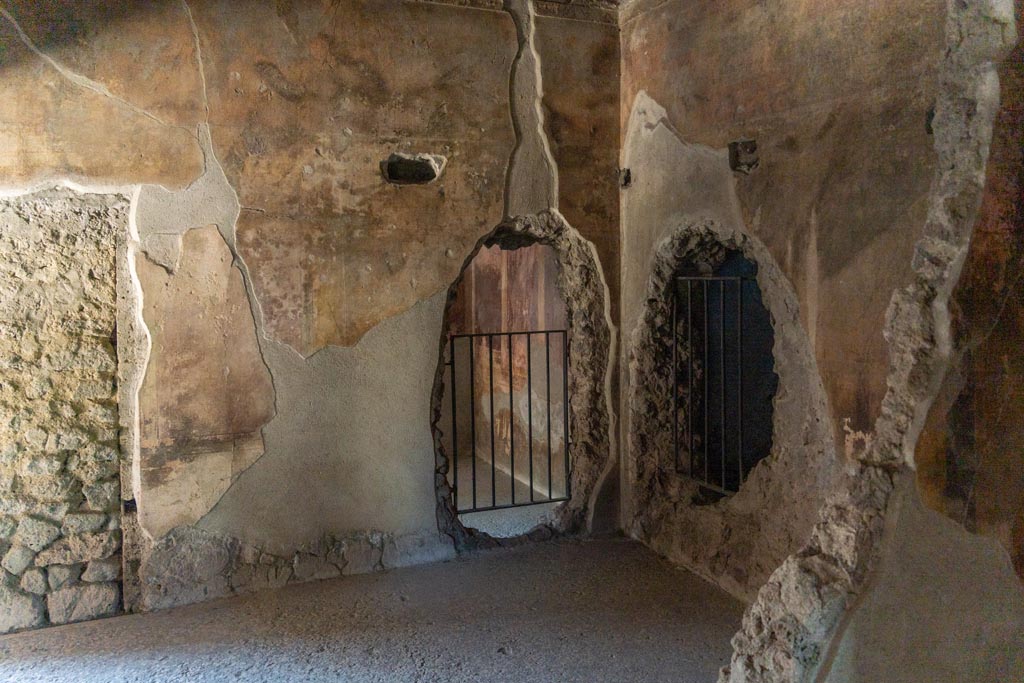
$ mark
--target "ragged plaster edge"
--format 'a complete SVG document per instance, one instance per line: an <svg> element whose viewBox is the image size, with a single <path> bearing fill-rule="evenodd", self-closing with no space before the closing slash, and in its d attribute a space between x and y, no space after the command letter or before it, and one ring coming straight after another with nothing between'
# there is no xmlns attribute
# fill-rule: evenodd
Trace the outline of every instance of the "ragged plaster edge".
<svg viewBox="0 0 1024 683"><path fill-rule="evenodd" d="M592 518L591 508L597 484L613 463L609 463L614 453L614 413L607 387L613 372L614 358L611 354L615 332L610 322L608 293L593 244L584 238L555 209L537 214L507 219L481 237L467 254L458 275L448 288L442 333L438 341L438 361L431 398L430 425L434 446L436 515L438 530L450 537L459 552L502 546L506 547L586 531ZM546 244L555 251L559 266L559 288L569 310L571 333L590 332L574 338L570 348L570 381L576 401L570 401L570 423L574 435L572 457L572 498L554 509L554 519L523 534L508 538L495 537L463 525L454 507L447 475L449 463L442 441L440 421L444 388L445 350L450 309L460 281L480 249L501 239ZM603 429L592 434L578 426L592 423L594 419L607 421ZM589 371L602 362L600 381L594 381ZM596 392L586 390L593 386L600 386ZM595 292L594 282L601 284Z"/></svg>
<svg viewBox="0 0 1024 683"><path fill-rule="evenodd" d="M869 585L886 536L897 513L899 481L913 475L913 452L928 412L949 365L951 353L949 299L963 265L980 202L999 95L997 63L1007 55L1015 42L1013 0L991 0L975 3L947 0L946 52L940 71L940 88L934 125L937 168L930 192L929 215L913 258L914 283L894 293L887 313L884 334L890 353L888 385L869 450L825 505L809 544L777 569L743 616L743 627L733 639L732 662L720 672L719 683L820 681L821 665L832 660L850 611Z"/></svg>
<svg viewBox="0 0 1024 683"><path fill-rule="evenodd" d="M533 0L504 0L505 11L512 17L517 33L518 49L510 70L509 100L510 114L516 141L511 154L506 174L505 195L505 218L533 214L558 207L558 171L544 127L543 100L543 84L540 55L535 46L536 14ZM539 152L540 160L532 156Z"/></svg>
<svg viewBox="0 0 1024 683"><path fill-rule="evenodd" d="M586 519L586 528L588 533L594 533L594 517L599 496L604 491L610 476L618 477L618 471L620 463L619 441L617 437L619 430L618 412L615 405L613 387L618 370L619 338L619 331L613 321L611 313L611 294L596 245L580 235L580 240L590 251L602 292L604 320L609 332L608 356L603 388L604 400L608 416L608 435L609 453L607 463L598 476L588 500ZM551 210L569 229L579 234L555 207Z"/></svg>

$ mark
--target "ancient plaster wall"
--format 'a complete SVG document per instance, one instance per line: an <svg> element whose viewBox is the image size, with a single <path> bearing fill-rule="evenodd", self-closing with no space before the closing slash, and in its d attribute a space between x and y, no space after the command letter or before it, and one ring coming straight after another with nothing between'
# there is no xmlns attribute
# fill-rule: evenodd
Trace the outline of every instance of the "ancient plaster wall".
<svg viewBox="0 0 1024 683"><path fill-rule="evenodd" d="M702 156L723 166L725 143L745 137L757 138L760 164L749 176L735 176L740 229L760 242L796 291L795 305L823 382L836 442L849 460L805 540L761 586L734 641L734 656L721 681L898 680L1019 679L1021 594L1006 557L993 542L971 536L921 508L911 485L914 447L951 353L947 300L959 274L980 199L998 93L994 67L1014 38L1011 3L889 3L856 8L840 3L737 3L632 3L623 10L623 122L628 131L641 103L652 99L665 107L664 126L687 145L689 164ZM649 242L658 225L633 220L628 188L623 197L622 318L627 340L643 308L640 282L650 271L629 272L628 245ZM708 174L686 174L686 167L659 196L694 190L687 207L713 224L727 225L735 206ZM953 605L937 596L962 581L978 582ZM908 642L923 654L911 667L901 656ZM963 631L955 643L946 634Z"/></svg>
<svg viewBox="0 0 1024 683"><path fill-rule="evenodd" d="M118 444L115 273L116 254L127 238L128 198L60 190L0 198L0 398L0 565L0 633L111 615L121 610L120 458Z"/></svg>
<svg viewBox="0 0 1024 683"><path fill-rule="evenodd" d="M430 409L445 291L482 236L513 215L565 209L581 223L579 242L596 269L590 276L605 331L610 326L606 277L590 239L612 263L617 242L615 176L618 45L614 11L605 3L420 2L415 0L306 2L163 0L143 3L4 3L0 19L0 78L11 95L0 115L8 142L0 159L4 187L15 191L72 180L132 196L130 238L118 269L120 407L125 468L125 603L129 609L156 608L269 585L451 557L453 541L438 534ZM393 152L430 152L447 158L441 178L422 186L392 186L381 177L379 162ZM591 179L587 170L597 153L607 167ZM605 413L601 468L610 448Z"/></svg>
<svg viewBox="0 0 1024 683"><path fill-rule="evenodd" d="M630 326L623 350L623 436L628 455L624 460L625 522L627 530L659 551L748 600L784 558L800 546L809 533L837 467L825 396L802 324L795 292L764 245L745 230L726 152L685 142L667 119L667 112L644 93L636 98L623 149L623 163L635 177L622 198L623 316ZM701 503L695 483L675 472L671 436L671 393L666 369L670 367L666 330L670 320L667 291L676 269L686 258L714 258L715 249L737 248L758 265L758 283L775 327L775 369L780 381L774 407L773 453L754 470L738 494L711 505Z"/></svg>
<svg viewBox="0 0 1024 683"><path fill-rule="evenodd" d="M827 392L838 447L849 456L863 445L857 435L870 432L886 389L887 348L881 333L891 292L910 281L913 245L926 218L935 158L926 120L937 95L937 70L943 52L944 0L899 0L863 6L848 2L746 1L707 2L635 0L622 11L622 120L624 129L641 91L665 108L668 120L685 142L721 151L732 140L755 138L761 163L751 175L737 177L735 189L745 229L762 241L798 295L801 317ZM640 291L647 272L630 272L624 269L623 290ZM624 330L631 324L624 309Z"/></svg>
<svg viewBox="0 0 1024 683"><path fill-rule="evenodd" d="M1024 45L1020 42L999 68L1001 97L986 174L985 192L964 269L950 303L955 354L948 374L931 410L915 452L919 488L925 504L975 532L995 538L1009 551L1019 576L1024 577L1024 394L1024 356L1018 351L1024 331L1024 210L1020 197L1024 197ZM1018 27L1024 24L1024 2L1016 1Z"/></svg>
<svg viewBox="0 0 1024 683"><path fill-rule="evenodd" d="M1024 603L1007 554L992 540L972 536L938 515L922 509L914 487L913 454L927 414L952 357L949 299L967 254L968 243L980 205L999 90L996 66L1016 40L1011 2L969 4L950 2L947 7L946 44L933 126L938 164L929 197L929 213L913 255L913 283L894 292L886 318L885 337L890 349L889 375L880 417L857 465L847 471L827 502L807 544L774 572L744 616L743 627L733 640L734 654L720 681L899 680L941 680L1016 679L1021 677ZM882 645L883 637L899 635L891 644ZM959 594L955 599L938 597L947 591Z"/></svg>

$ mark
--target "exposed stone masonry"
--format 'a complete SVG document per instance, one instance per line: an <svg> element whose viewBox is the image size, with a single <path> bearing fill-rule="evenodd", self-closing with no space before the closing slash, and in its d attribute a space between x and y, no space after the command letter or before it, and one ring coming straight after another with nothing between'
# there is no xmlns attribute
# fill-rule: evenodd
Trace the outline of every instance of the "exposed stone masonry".
<svg viewBox="0 0 1024 683"><path fill-rule="evenodd" d="M120 499L115 337L115 249L127 229L128 199L57 191L0 200L0 296L0 565L0 633L111 615L120 609Z"/></svg>

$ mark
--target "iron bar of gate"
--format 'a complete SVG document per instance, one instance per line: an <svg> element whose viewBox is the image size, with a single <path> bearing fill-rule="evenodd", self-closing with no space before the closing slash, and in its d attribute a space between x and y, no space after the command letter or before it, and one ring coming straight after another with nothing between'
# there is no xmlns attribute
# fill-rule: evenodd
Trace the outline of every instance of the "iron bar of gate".
<svg viewBox="0 0 1024 683"><path fill-rule="evenodd" d="M680 469L678 439L678 375L677 344L673 342L671 358L671 381L673 421L672 442L676 471ZM671 328L674 341L678 334L678 285L674 282L671 322Z"/></svg>
<svg viewBox="0 0 1024 683"><path fill-rule="evenodd" d="M743 458L743 285L748 278L733 276L695 277L679 276L674 287L672 345L673 371L673 444L677 471L683 472L678 440L679 420L678 412L679 352L676 347L680 341L678 328L682 283L686 285L686 310L687 415L688 475L706 488L727 495L736 491L745 478ZM721 476L712 481L710 463L709 413L713 408L711 398L717 399L719 421ZM703 433L699 435L700 453L704 459L703 473L695 472L694 463L698 450L694 431L695 403L695 370L699 364L701 380ZM726 339L730 331L726 321L726 298L731 288L727 283L735 283L735 325L732 336L736 344L735 371L730 373L732 362L726 357ZM699 342L703 349L703 355L694 354L693 281L700 281L702 299L700 307L702 316L700 323L703 335ZM717 335L718 367L717 382L712 382L709 353L712 331ZM716 288L718 294L717 323L713 325L710 318L713 307L710 297ZM739 477L734 487L728 478L734 465ZM729 411L729 396L735 398L735 411ZM720 393L717 397L711 397L712 387ZM729 449L730 441L735 441L735 449ZM713 289L709 283L718 283L718 287ZM734 383L729 381L731 375L736 378ZM735 417L735 424L731 423L730 416Z"/></svg>
<svg viewBox="0 0 1024 683"><path fill-rule="evenodd" d="M494 394L493 371L493 337L488 334L489 374L490 427L491 447L491 481L492 507L496 506L496 455L495 432Z"/></svg>
<svg viewBox="0 0 1024 683"><path fill-rule="evenodd" d="M708 301L709 282L706 278L703 282L703 351L702 364L703 400L704 427L701 439L701 443L704 454L704 483L710 482L709 462L710 462L708 450L709 443L708 414L709 376L708 367L708 347L709 341L708 336L708 314L709 310Z"/></svg>
<svg viewBox="0 0 1024 683"><path fill-rule="evenodd" d="M742 368L743 356L742 352L743 340L743 280L738 278L737 283L737 365L737 414L738 418L737 449L738 486L742 485L744 477L743 464L743 429L744 425L743 404L743 379Z"/></svg>
<svg viewBox="0 0 1024 683"><path fill-rule="evenodd" d="M550 369L550 332L545 332L545 353L546 381L547 391L546 395L547 425L547 448L548 452L547 467L548 501L552 499L552 470L551 465L552 455L551 432L551 392Z"/></svg>
<svg viewBox="0 0 1024 683"><path fill-rule="evenodd" d="M457 512L462 514L568 500L571 495L571 465L569 457L568 369L569 351L568 330L552 330L481 333L450 335L452 375L453 461L456 467L455 477L457 482L458 448L455 440L458 411L455 389L456 374L455 361L455 347L457 340L466 338L469 344L470 372L470 423L472 443L471 475L473 492L471 508L459 508L458 487L452 487ZM496 495L497 470L495 432L493 338L508 336L509 366L510 448L509 455L510 469L509 474L511 504L499 504ZM478 505L477 492L475 396L475 365L474 342L479 337L488 338L488 366L491 445L491 505L483 507ZM514 367L513 336L524 336L527 348L527 390L530 502L515 502L516 475L514 465ZM548 497L542 500L535 500L534 489L532 382L532 343L534 335L543 335L545 342L545 374L546 388ZM555 497L553 487L553 461L551 411L552 395L550 357L551 335L562 335L562 353L563 447L565 482L563 495Z"/></svg>
<svg viewBox="0 0 1024 683"><path fill-rule="evenodd" d="M449 361L450 363L451 393L452 435L453 486L452 488L454 505L457 511L458 507L458 444L457 421L453 418L456 414L457 405L456 396L456 353L454 339L451 344Z"/></svg>
<svg viewBox="0 0 1024 683"><path fill-rule="evenodd" d="M513 365L513 335L508 335L508 346L509 412L510 463L511 481L510 492L511 502L514 507L515 504L515 486L516 482L515 478L514 435L515 420L514 417L514 388Z"/></svg>
<svg viewBox="0 0 1024 683"><path fill-rule="evenodd" d="M688 363L687 378L688 382L687 397L688 436L689 446L689 462L688 473L692 478L694 467L693 410L695 403L693 399L693 374L692 317L692 280L686 280L687 286L687 355Z"/></svg>
<svg viewBox="0 0 1024 683"><path fill-rule="evenodd" d="M471 474L472 496L472 504L473 508L477 508L477 488L476 465L477 456L476 451L477 439L476 439L475 410L475 372L474 341L472 338L468 340L469 347L470 385L470 409L471 431ZM456 421L456 414L453 412L452 419ZM451 344L455 345L455 339L453 336Z"/></svg>
<svg viewBox="0 0 1024 683"><path fill-rule="evenodd" d="M528 408L528 445L529 467L529 494L530 502L534 503L534 470L533 447L533 431L532 390L532 335L526 334L527 356L527 386Z"/></svg>
<svg viewBox="0 0 1024 683"><path fill-rule="evenodd" d="M719 280L719 319L722 323L719 333L719 364L721 392L720 399L720 437L721 485L723 489L727 488L726 483L726 402L726 377L725 354L725 307L724 303L725 297L725 280Z"/></svg>
<svg viewBox="0 0 1024 683"><path fill-rule="evenodd" d="M570 437L568 375L569 353L570 352L568 334L563 334L563 360L562 364L563 370L563 460L564 470L563 495L566 499L571 497L571 490L570 477L571 479L569 452Z"/></svg>

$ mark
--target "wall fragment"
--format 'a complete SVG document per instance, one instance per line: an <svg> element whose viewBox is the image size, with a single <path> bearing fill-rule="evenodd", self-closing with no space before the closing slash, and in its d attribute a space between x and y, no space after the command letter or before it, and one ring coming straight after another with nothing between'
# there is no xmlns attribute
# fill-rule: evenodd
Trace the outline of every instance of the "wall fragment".
<svg viewBox="0 0 1024 683"><path fill-rule="evenodd" d="M114 577L93 570L81 584L78 577L98 560L118 563L121 542L118 429L115 336L116 309L114 284L115 252L127 235L128 203L124 196L84 195L64 189L0 199L0 337L0 413L6 416L0 428L0 582L0 632L108 615L120 610L120 588ZM103 598L69 601L71 594Z"/></svg>

